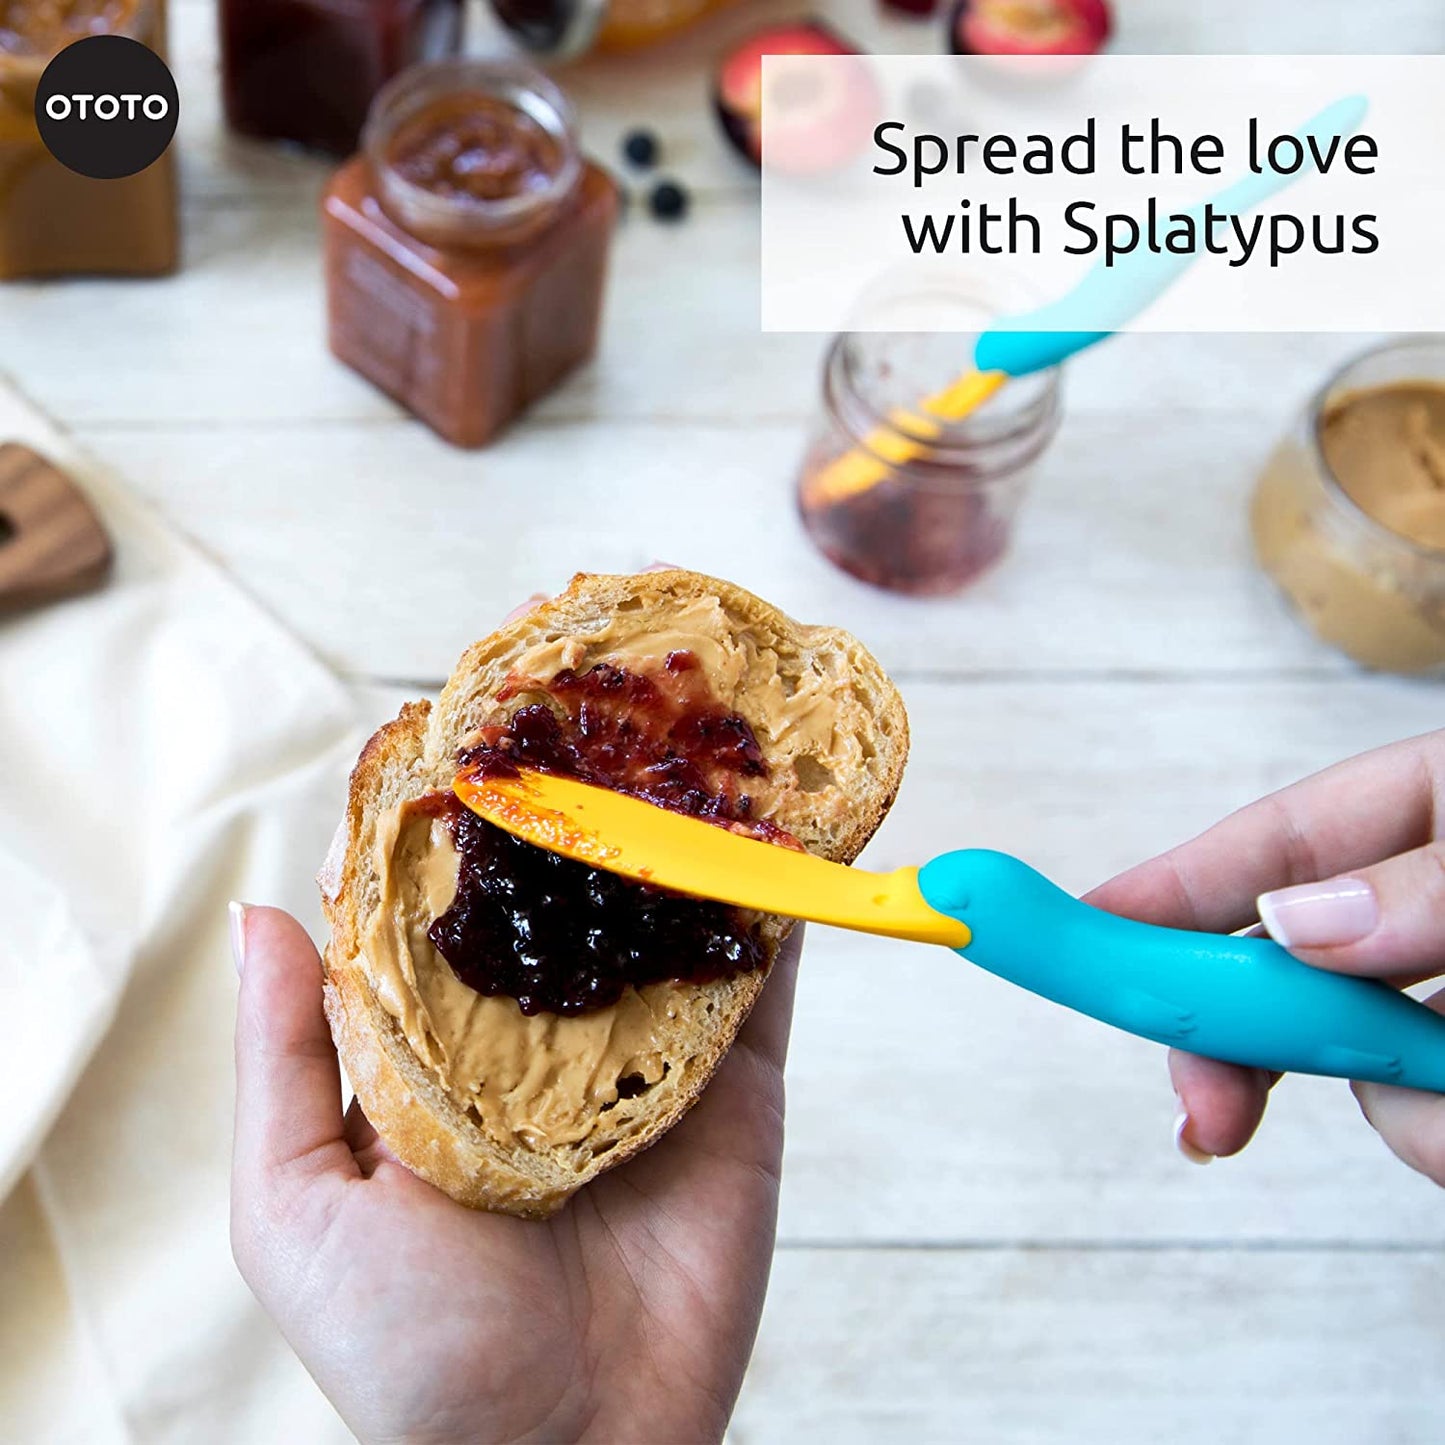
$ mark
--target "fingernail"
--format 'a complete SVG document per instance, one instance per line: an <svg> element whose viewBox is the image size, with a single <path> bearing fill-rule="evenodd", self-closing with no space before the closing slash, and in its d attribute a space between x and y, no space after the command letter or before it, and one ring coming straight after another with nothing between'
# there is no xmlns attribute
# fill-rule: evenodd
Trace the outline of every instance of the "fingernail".
<svg viewBox="0 0 1445 1445"><path fill-rule="evenodd" d="M246 936L245 919L248 905L233 900L228 905L230 939L234 966L239 977L244 968Z"/></svg>
<svg viewBox="0 0 1445 1445"><path fill-rule="evenodd" d="M1271 937L1288 949L1336 946L1354 943L1369 935L1379 923L1379 910L1373 887L1362 879L1344 878L1275 890L1261 895L1257 901L1260 917Z"/></svg>
<svg viewBox="0 0 1445 1445"><path fill-rule="evenodd" d="M1184 1158L1195 1165L1206 1166L1213 1162L1215 1156L1200 1149L1187 1138L1186 1132L1190 1119L1181 1099L1176 1095L1178 1102L1178 1110L1175 1117L1173 1131L1175 1147Z"/></svg>

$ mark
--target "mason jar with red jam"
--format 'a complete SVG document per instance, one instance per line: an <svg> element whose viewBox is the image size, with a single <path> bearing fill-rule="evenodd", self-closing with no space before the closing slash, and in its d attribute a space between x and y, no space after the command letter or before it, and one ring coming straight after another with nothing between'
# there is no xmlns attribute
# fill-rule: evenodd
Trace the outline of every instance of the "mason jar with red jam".
<svg viewBox="0 0 1445 1445"><path fill-rule="evenodd" d="M798 506L806 533L830 561L859 579L887 590L918 596L958 592L994 566L1006 553L1031 472L1058 428L1061 394L1056 370L1010 381L969 415L955 422L930 412L928 402L968 367L977 334L1000 309L966 281L888 284L861 305L858 320L873 329L838 334L824 357L821 412L808 442L797 483ZM926 316L931 326L945 316L959 328L948 332L908 330Z"/></svg>
<svg viewBox="0 0 1445 1445"><path fill-rule="evenodd" d="M52 156L40 136L35 114L37 87L49 61L64 46L93 35L117 35L133 39L164 55L166 35L164 0L0 0L0 279L65 275L160 275L175 269L179 252L174 156L169 149L141 172L115 179L96 179L73 172Z"/></svg>
<svg viewBox="0 0 1445 1445"><path fill-rule="evenodd" d="M467 60L419 66L391 83L378 98L366 128L363 152L338 171L323 196L330 346L334 354L457 446L481 446L593 354L599 331L608 254L618 210L617 189L607 173L580 154L572 109L556 85L523 64Z"/></svg>
<svg viewBox="0 0 1445 1445"><path fill-rule="evenodd" d="M288 141L343 157L355 150L372 101L384 84L412 64L456 54L460 46L463 0L220 0L219 10L223 99L228 123L236 132L262 139Z"/></svg>

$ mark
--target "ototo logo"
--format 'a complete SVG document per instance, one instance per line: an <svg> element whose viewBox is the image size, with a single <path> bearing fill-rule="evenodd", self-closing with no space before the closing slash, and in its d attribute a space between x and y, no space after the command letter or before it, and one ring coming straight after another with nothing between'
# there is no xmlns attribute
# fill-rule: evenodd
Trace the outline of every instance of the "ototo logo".
<svg viewBox="0 0 1445 1445"><path fill-rule="evenodd" d="M103 34L79 40L60 51L45 68L36 92L35 116L40 135L52 155L70 170L95 179L115 179L135 174L153 163L164 151L175 134L178 116L178 89L166 64L153 50L130 38Z"/></svg>

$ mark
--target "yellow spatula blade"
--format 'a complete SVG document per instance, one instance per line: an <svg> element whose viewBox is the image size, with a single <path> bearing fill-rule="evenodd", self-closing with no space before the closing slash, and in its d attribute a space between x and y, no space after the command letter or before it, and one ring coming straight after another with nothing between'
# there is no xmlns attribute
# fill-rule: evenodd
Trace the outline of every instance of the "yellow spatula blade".
<svg viewBox="0 0 1445 1445"><path fill-rule="evenodd" d="M922 400L917 414L898 408L889 415L890 425L873 430L863 444L836 458L808 482L808 501L815 503L839 501L868 490L887 479L893 466L905 465L926 453L929 442L942 434L942 422L957 423L994 395L1008 379L1005 373L971 371L954 380L947 388Z"/></svg>
<svg viewBox="0 0 1445 1445"><path fill-rule="evenodd" d="M464 771L454 782L455 793L470 810L509 833L548 850L633 879L748 908L885 935L963 948L972 937L966 925L927 906L916 885L917 869L907 868L884 874L846 867L802 852L741 836L720 826L681 815L639 799L553 775L524 770L517 778L478 779Z"/></svg>

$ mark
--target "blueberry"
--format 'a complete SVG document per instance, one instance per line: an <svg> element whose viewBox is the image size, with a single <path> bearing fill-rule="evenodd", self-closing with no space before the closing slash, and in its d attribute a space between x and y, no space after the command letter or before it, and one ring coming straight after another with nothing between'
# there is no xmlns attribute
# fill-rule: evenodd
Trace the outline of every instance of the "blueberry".
<svg viewBox="0 0 1445 1445"><path fill-rule="evenodd" d="M648 204L652 215L659 220L672 221L680 220L686 213L689 205L689 195L679 183L664 180L658 183L652 190L648 198Z"/></svg>
<svg viewBox="0 0 1445 1445"><path fill-rule="evenodd" d="M660 144L655 134L648 129L637 129L628 133L624 138L622 147L625 158L633 165L646 170L656 164L660 151Z"/></svg>

